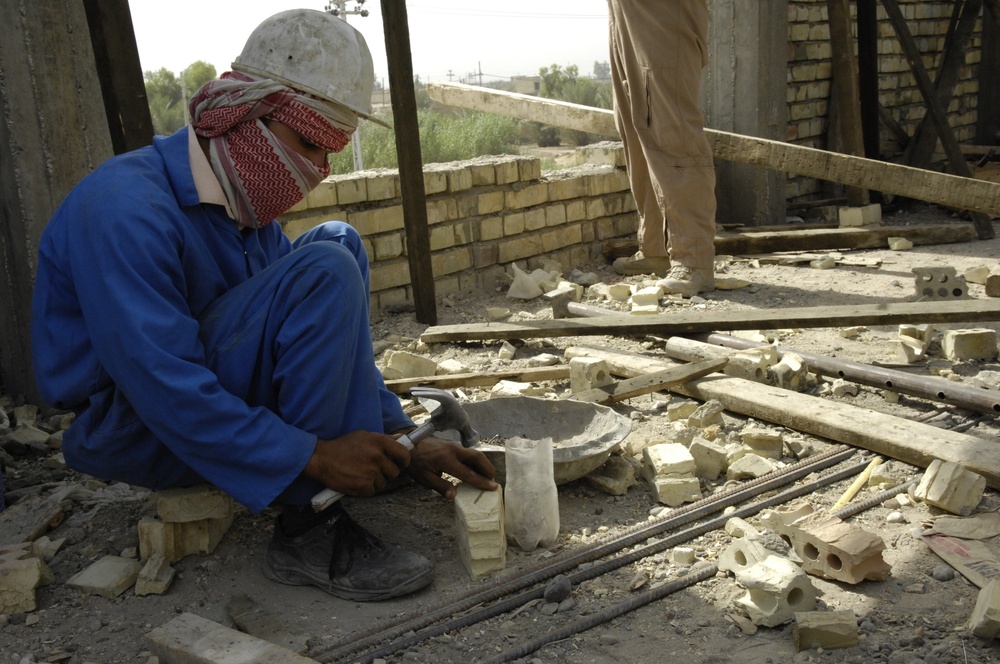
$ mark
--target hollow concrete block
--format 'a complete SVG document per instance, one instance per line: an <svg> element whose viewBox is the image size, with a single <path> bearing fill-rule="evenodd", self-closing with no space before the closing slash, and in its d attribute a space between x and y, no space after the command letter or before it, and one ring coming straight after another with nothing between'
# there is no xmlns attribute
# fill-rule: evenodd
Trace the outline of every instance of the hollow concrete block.
<svg viewBox="0 0 1000 664"><path fill-rule="evenodd" d="M770 524L793 549L801 559L803 569L810 574L851 584L857 584L864 580L881 581L887 578L891 569L882 556L885 546L882 538L859 527L824 513L814 512L788 523L780 518L770 520Z"/></svg>
<svg viewBox="0 0 1000 664"><path fill-rule="evenodd" d="M755 625L773 627L793 621L796 612L812 611L816 605L816 591L806 575L799 567L789 560L772 555L737 574L737 582L747 590L746 595L737 599L735 603Z"/></svg>
<svg viewBox="0 0 1000 664"><path fill-rule="evenodd" d="M605 360L579 357L570 359L570 374L571 392L576 393L608 385L615 381Z"/></svg>

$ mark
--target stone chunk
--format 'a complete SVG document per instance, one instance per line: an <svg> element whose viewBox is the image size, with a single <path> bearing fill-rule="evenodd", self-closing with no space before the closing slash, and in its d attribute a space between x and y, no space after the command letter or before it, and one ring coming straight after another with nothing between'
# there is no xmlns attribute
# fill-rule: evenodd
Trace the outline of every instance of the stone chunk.
<svg viewBox="0 0 1000 664"><path fill-rule="evenodd" d="M198 485L196 486L164 490L157 492L157 514L161 521L179 523L197 521L205 519L224 519L232 516L233 506L232 498L214 486L208 485Z"/></svg>
<svg viewBox="0 0 1000 664"><path fill-rule="evenodd" d="M437 372L437 363L432 359L407 351L395 351L390 353L386 359L386 370L382 373L393 378L407 378L427 376L434 376Z"/></svg>
<svg viewBox="0 0 1000 664"><path fill-rule="evenodd" d="M175 570L170 566L162 555L157 554L152 556L141 569L135 584L135 595L144 596L151 594L161 595L167 592L175 575Z"/></svg>
<svg viewBox="0 0 1000 664"><path fill-rule="evenodd" d="M456 534L461 558L471 578L476 579L495 571L504 569L506 561L506 539L504 525L503 491L484 491L463 483L458 486L455 499L456 519Z"/></svg>
<svg viewBox="0 0 1000 664"><path fill-rule="evenodd" d="M976 637L987 640L995 639L1000 633L1000 580L992 579L980 591L977 597L976 603L968 623L968 628Z"/></svg>
<svg viewBox="0 0 1000 664"><path fill-rule="evenodd" d="M947 359L960 361L983 359L990 360L998 357L997 334L995 330L983 328L971 328L973 329L947 330L943 333L942 345L942 352Z"/></svg>
<svg viewBox="0 0 1000 664"><path fill-rule="evenodd" d="M922 501L950 512L964 516L969 515L978 505L982 498L986 483L984 477L953 462L946 462L936 459L931 462L914 491L914 495Z"/></svg>
<svg viewBox="0 0 1000 664"><path fill-rule="evenodd" d="M700 436L694 436L688 450L695 462L697 477L709 480L715 480L727 469L727 453L725 449L714 441L710 441Z"/></svg>
<svg viewBox="0 0 1000 664"><path fill-rule="evenodd" d="M72 577L66 582L67 586L89 593L99 595L108 599L113 599L135 584L142 566L136 560L114 556L105 556Z"/></svg>
<svg viewBox="0 0 1000 664"><path fill-rule="evenodd" d="M145 561L157 554L162 555L170 564L192 554L208 555L214 551L232 524L234 515L231 511L229 517L177 523L166 523L156 518L147 516L140 519L138 526L140 560Z"/></svg>
<svg viewBox="0 0 1000 664"><path fill-rule="evenodd" d="M689 450L684 445L677 443L662 443L646 447L643 451L643 476L650 481L657 477L673 475L684 476L693 476L696 470L695 461Z"/></svg>
<svg viewBox="0 0 1000 664"><path fill-rule="evenodd" d="M693 502L702 499L699 480L693 477L667 476L665 477L657 477L651 481L658 501L671 507L676 507L686 502Z"/></svg>
<svg viewBox="0 0 1000 664"><path fill-rule="evenodd" d="M772 555L737 574L737 582L747 590L747 595L737 599L735 603L755 625L771 627L791 622L797 612L814 610L816 603L816 591L806 575L797 565L787 559Z"/></svg>
<svg viewBox="0 0 1000 664"><path fill-rule="evenodd" d="M855 647L860 642L856 617L852 611L844 611L815 611L796 613L793 628L793 637L798 651L820 648L827 650Z"/></svg>
<svg viewBox="0 0 1000 664"><path fill-rule="evenodd" d="M809 370L802 357L794 352L785 352L779 362L770 368L769 376L776 386L794 391L802 391L807 389L810 384Z"/></svg>
<svg viewBox="0 0 1000 664"><path fill-rule="evenodd" d="M767 459L755 453L749 453L731 462L727 470L727 479L734 480L756 479L775 471L779 467L777 463L771 459Z"/></svg>
<svg viewBox="0 0 1000 664"><path fill-rule="evenodd" d="M763 457L774 459L781 459L784 451L784 444L782 432L760 427L748 427L741 432L742 441L757 454Z"/></svg>
<svg viewBox="0 0 1000 664"><path fill-rule="evenodd" d="M605 493L612 495L625 495L630 487L636 484L635 468L630 460L620 455L612 454L604 464L583 478L588 484Z"/></svg>
<svg viewBox="0 0 1000 664"><path fill-rule="evenodd" d="M714 399L706 402L697 408L688 419L688 424L693 427L698 428L704 428L716 424L722 424L724 421L722 415L724 411L724 407L722 403Z"/></svg>
<svg viewBox="0 0 1000 664"><path fill-rule="evenodd" d="M31 543L24 543L0 547L0 614L18 613L33 611L37 608L35 589L54 581L54 576L42 560L32 555Z"/></svg>
<svg viewBox="0 0 1000 664"><path fill-rule="evenodd" d="M147 633L145 637L153 654L163 662L171 662L227 664L243 663L292 664L310 664L316 660L299 655L290 650L227 627L190 613L184 613Z"/></svg>

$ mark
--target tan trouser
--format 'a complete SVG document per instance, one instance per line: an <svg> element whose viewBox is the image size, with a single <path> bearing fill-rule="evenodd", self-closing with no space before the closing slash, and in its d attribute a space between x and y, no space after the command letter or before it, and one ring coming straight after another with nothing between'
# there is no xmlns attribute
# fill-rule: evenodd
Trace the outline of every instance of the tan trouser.
<svg viewBox="0 0 1000 664"><path fill-rule="evenodd" d="M627 168L639 215L639 246L645 256L669 256L672 262L692 268L707 268L713 265L716 203L714 165L711 150L704 133L704 120L698 105L701 71L707 63L708 0L609 0L610 48L616 124L624 144Z"/></svg>

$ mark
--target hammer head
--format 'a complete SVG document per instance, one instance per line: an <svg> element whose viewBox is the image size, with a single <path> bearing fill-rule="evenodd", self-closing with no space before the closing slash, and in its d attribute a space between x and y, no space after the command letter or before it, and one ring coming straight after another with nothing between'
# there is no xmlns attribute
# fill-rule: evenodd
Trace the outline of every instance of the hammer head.
<svg viewBox="0 0 1000 664"><path fill-rule="evenodd" d="M415 387L410 390L412 395L420 399L426 399L436 402L435 406L429 409L431 416L430 420L437 431L456 430L460 435L463 447L473 447L480 439L478 432L472 427L467 414L457 399L450 393L441 389L425 387Z"/></svg>

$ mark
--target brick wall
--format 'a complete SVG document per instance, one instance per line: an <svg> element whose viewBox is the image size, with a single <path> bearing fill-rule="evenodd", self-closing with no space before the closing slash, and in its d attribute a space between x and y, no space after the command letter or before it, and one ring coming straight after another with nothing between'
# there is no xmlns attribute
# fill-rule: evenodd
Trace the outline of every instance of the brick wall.
<svg viewBox="0 0 1000 664"><path fill-rule="evenodd" d="M787 88L788 118L787 140L793 143L823 149L827 149L828 113L832 67L826 0L789 0L788 84ZM899 41L882 5L878 3L879 102L910 137L925 114L922 99ZM899 0L901 9L931 77L935 77L954 5L953 0ZM954 96L948 108L949 121L960 143L974 140L975 131L982 21L981 18L967 48ZM786 196L791 201L824 195L824 184L819 181L789 176ZM899 156L903 148L888 129L881 125L880 138L882 157L888 159Z"/></svg>
<svg viewBox="0 0 1000 664"><path fill-rule="evenodd" d="M622 164L621 148L604 144L580 151L586 165L542 174L538 158L517 156L484 157L469 161L426 165L424 176L432 264L437 294L495 286L512 261L529 270L540 267L543 259L557 260L568 273L574 266L599 258L604 239L634 235L638 227L634 202ZM361 233L371 262L371 299L373 310L412 300L398 172L385 169L330 177L304 200L280 219L284 230L292 239L327 219L347 221Z"/></svg>

